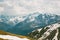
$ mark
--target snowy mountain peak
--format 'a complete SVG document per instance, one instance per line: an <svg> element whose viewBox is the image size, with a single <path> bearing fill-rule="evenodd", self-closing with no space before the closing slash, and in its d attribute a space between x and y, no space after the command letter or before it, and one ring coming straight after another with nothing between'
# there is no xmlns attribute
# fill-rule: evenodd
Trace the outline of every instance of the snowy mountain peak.
<svg viewBox="0 0 60 40"><path fill-rule="evenodd" d="M60 24L59 23L55 23L57 24L53 24L48 26L46 26L50 28L50 30L54 30L58 28L59 26L60 28Z"/></svg>

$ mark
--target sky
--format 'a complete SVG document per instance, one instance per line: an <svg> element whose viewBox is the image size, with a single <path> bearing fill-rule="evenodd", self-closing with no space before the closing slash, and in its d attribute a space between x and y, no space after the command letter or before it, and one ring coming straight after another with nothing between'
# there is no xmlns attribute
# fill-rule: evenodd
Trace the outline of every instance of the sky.
<svg viewBox="0 0 60 40"><path fill-rule="evenodd" d="M25 15L37 12L44 13L49 13L56 14L60 14L60 0L0 0L0 14L4 14L7 15L5 14L10 15Z"/></svg>

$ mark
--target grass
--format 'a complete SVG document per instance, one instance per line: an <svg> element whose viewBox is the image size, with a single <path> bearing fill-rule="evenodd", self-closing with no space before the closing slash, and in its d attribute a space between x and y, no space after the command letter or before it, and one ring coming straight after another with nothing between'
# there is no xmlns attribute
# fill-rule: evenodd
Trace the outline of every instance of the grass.
<svg viewBox="0 0 60 40"><path fill-rule="evenodd" d="M31 40L34 40L28 36L25 36L14 34L7 32L0 30L0 35L7 35L16 36L20 38L27 38ZM3 40L1 37L0 40ZM4 38L4 40L5 40L5 39ZM6 40L7 40L7 39L6 38Z"/></svg>
<svg viewBox="0 0 60 40"><path fill-rule="evenodd" d="M0 30L0 35L7 35L16 36L22 38L26 38L26 36L18 35L7 32Z"/></svg>
<svg viewBox="0 0 60 40"><path fill-rule="evenodd" d="M9 40L7 39L6 39L0 38L0 40Z"/></svg>

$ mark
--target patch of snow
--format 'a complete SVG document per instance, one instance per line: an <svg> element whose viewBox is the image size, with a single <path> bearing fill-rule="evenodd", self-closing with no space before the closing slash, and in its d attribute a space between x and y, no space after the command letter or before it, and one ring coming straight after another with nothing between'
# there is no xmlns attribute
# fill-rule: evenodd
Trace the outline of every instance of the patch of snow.
<svg viewBox="0 0 60 40"><path fill-rule="evenodd" d="M50 30L54 30L58 28L59 26L60 28L60 24L56 23L57 24L53 24L50 28Z"/></svg>
<svg viewBox="0 0 60 40"><path fill-rule="evenodd" d="M21 22L22 21L26 20L25 19L21 17L16 17L14 18Z"/></svg>
<svg viewBox="0 0 60 40"><path fill-rule="evenodd" d="M3 22L1 18L0 21L1 22Z"/></svg>
<svg viewBox="0 0 60 40"><path fill-rule="evenodd" d="M30 22L34 21L35 19L36 18L32 17L30 18Z"/></svg>
<svg viewBox="0 0 60 40"><path fill-rule="evenodd" d="M58 30L57 28L57 32L54 38L52 39L55 40L53 39L58 40L57 35L58 37Z"/></svg>
<svg viewBox="0 0 60 40"><path fill-rule="evenodd" d="M26 38L20 38L15 36L5 35L0 35L0 38L11 40L30 40Z"/></svg>
<svg viewBox="0 0 60 40"><path fill-rule="evenodd" d="M9 19L7 22L8 24L12 23L13 25L17 25L16 24L25 20L25 18L21 17L17 16L19 17L14 17Z"/></svg>
<svg viewBox="0 0 60 40"><path fill-rule="evenodd" d="M35 24L33 24L29 26L31 26L31 28L37 28L39 26Z"/></svg>
<svg viewBox="0 0 60 40"><path fill-rule="evenodd" d="M24 21L24 18L18 17L14 17L16 18L12 18L8 21L13 21L11 22L18 20L16 21L21 21L19 22Z"/></svg>
<svg viewBox="0 0 60 40"><path fill-rule="evenodd" d="M46 26L50 28L49 30L54 30L58 28L59 26L60 28L60 24L57 23L52 25Z"/></svg>
<svg viewBox="0 0 60 40"><path fill-rule="evenodd" d="M41 28L42 29L37 29L39 32L43 29Z"/></svg>
<svg viewBox="0 0 60 40"><path fill-rule="evenodd" d="M12 18L8 21L12 21L12 23L15 19Z"/></svg>
<svg viewBox="0 0 60 40"><path fill-rule="evenodd" d="M33 32L37 31L35 30L33 31L31 32Z"/></svg>

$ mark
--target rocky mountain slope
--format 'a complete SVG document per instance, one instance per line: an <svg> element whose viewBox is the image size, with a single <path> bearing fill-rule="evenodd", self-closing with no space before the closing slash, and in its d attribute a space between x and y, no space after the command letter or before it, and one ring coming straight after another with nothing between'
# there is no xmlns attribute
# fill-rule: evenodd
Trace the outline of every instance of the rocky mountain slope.
<svg viewBox="0 0 60 40"><path fill-rule="evenodd" d="M33 32L29 34L29 36L37 40L60 40L60 23L56 23L51 25L50 25L43 28L42 28L32 31Z"/></svg>

